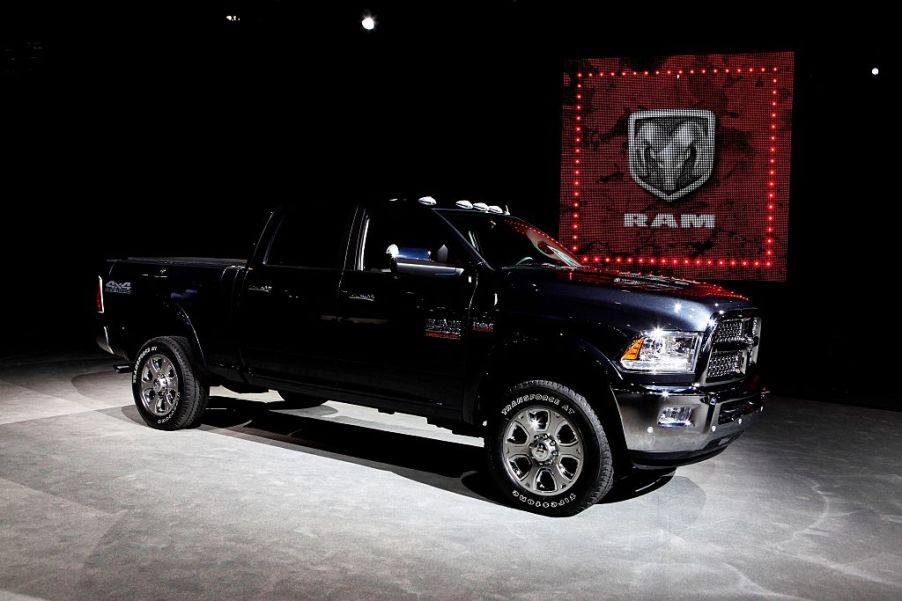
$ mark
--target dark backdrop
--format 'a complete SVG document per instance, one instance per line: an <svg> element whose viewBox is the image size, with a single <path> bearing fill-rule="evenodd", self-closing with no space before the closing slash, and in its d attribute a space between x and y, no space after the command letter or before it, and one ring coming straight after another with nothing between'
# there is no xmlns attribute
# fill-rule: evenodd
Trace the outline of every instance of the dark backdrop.
<svg viewBox="0 0 902 601"><path fill-rule="evenodd" d="M3 308L0 356L41 348L93 344L93 279L103 257L148 254L245 254L266 207L281 203L304 204L315 222L318 204L334 197L415 192L509 204L515 212L556 233L558 218L561 71L565 58L585 56L644 56L678 53L795 50L797 65L790 227L789 280L784 284L729 283L756 298L767 314L764 347L773 386L780 393L900 407L884 380L894 365L896 300L890 291L897 268L898 127L888 90L898 79L885 10L856 5L855 15L809 23L802 17L783 17L764 6L728 17L701 6L681 12L602 7L550 8L524 2L487 2L472 6L339 6L326 9L270 0L185 12L148 4L107 10L30 7L28 13L2 9L2 192ZM376 14L378 30L364 33L358 22L366 7Z"/></svg>

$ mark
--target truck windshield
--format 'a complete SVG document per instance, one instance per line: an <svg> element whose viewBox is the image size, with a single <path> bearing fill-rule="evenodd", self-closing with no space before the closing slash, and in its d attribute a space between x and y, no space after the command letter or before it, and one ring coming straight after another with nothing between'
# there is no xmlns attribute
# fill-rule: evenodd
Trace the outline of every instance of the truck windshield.
<svg viewBox="0 0 902 601"><path fill-rule="evenodd" d="M557 242L545 233L521 220L514 217L466 211L447 210L440 212L464 237L491 266L498 268L517 266L531 266L581 268L579 261Z"/></svg>

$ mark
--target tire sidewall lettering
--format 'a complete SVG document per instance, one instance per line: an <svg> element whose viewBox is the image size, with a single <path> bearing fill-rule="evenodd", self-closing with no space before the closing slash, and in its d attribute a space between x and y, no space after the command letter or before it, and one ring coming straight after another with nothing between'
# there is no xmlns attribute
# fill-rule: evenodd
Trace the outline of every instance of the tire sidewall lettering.
<svg viewBox="0 0 902 601"><path fill-rule="evenodd" d="M553 509L562 507L577 500L576 495L571 492L562 498L553 500L547 500L531 498L532 497L515 489L511 491L511 496L515 499L529 506L538 507L544 509Z"/></svg>
<svg viewBox="0 0 902 601"><path fill-rule="evenodd" d="M136 359L135 366L133 370L132 379L132 384L135 385L137 383L139 375L143 362L147 355L158 350L158 347L154 344L143 349Z"/></svg>
<svg viewBox="0 0 902 601"><path fill-rule="evenodd" d="M544 402L553 405L569 415L575 414L575 410L566 402L554 396L543 393L529 393L524 395L519 396L508 403L501 409L502 416L507 417L515 409L522 404L530 402Z"/></svg>

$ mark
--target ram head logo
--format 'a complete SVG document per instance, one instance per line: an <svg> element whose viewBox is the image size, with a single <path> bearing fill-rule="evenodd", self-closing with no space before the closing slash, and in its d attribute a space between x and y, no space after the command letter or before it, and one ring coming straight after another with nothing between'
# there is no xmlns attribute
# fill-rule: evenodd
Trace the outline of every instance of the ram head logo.
<svg viewBox="0 0 902 601"><path fill-rule="evenodd" d="M713 170L715 142L715 115L709 110L651 110L631 113L629 123L629 159L631 176L643 188L667 202L671 202L685 196L699 187L709 178Z"/></svg>

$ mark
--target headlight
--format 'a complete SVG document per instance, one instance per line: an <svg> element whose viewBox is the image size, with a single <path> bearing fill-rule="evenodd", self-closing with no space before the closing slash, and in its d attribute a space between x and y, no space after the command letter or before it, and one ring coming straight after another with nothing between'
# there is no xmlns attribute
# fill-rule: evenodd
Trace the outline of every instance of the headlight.
<svg viewBox="0 0 902 601"><path fill-rule="evenodd" d="M701 337L701 333L659 330L657 329L633 341L621 358L620 363L627 370L636 371L666 373L690 373L694 372Z"/></svg>

